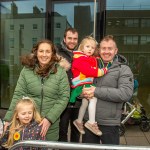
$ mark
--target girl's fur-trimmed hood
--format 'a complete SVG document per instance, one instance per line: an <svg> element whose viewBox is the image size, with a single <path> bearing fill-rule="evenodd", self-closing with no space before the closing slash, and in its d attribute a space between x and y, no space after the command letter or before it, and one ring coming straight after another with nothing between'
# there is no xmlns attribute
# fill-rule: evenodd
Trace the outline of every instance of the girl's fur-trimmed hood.
<svg viewBox="0 0 150 150"><path fill-rule="evenodd" d="M59 65L65 69L67 71L71 68L71 64L63 57L57 54L57 57L60 58Z"/></svg>

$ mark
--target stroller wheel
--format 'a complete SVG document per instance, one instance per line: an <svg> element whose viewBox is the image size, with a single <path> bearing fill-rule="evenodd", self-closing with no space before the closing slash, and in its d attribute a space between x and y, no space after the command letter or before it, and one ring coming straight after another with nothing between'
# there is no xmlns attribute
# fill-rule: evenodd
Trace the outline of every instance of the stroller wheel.
<svg viewBox="0 0 150 150"><path fill-rule="evenodd" d="M119 129L119 135L122 136L123 136L125 132L125 128L124 124L120 124Z"/></svg>
<svg viewBox="0 0 150 150"><path fill-rule="evenodd" d="M150 126L149 121L143 121L142 123L141 121L140 127L141 131L146 132L148 132L150 130Z"/></svg>

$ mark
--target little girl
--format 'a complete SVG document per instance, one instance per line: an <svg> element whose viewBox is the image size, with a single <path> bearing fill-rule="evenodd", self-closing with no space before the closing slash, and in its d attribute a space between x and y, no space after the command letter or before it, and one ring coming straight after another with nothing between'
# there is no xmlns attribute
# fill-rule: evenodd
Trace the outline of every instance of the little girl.
<svg viewBox="0 0 150 150"><path fill-rule="evenodd" d="M93 81L94 77L100 77L107 73L107 68L105 68L99 69L98 66L96 57L93 56L97 47L97 43L95 39L91 37L88 36L82 40L79 46L78 51L74 51L74 53L72 65L72 71L73 75L72 84L73 91L72 89L71 95L70 102L73 103L76 101L76 97L80 95L82 92L83 87L85 84L85 87L90 87L90 85L93 85ZM97 135L101 137L102 133L98 128L97 124L95 120L95 116L96 108L97 98L93 97L92 99L88 100L84 98L82 100L82 104L80 108L78 118L73 122L74 124L81 134L85 134L85 132L83 126L83 119L87 106L88 106L89 119L85 124L84 126L92 132ZM89 107L88 105L89 102Z"/></svg>
<svg viewBox="0 0 150 150"><path fill-rule="evenodd" d="M2 146L5 148L9 148L15 144L16 143L23 140L45 140L45 136L44 138L40 136L40 134L42 126L38 126L41 121L42 120L36 108L36 106L33 100L28 97L23 97L21 100L20 99L16 105L12 119L9 126L8 126L6 131L5 131L3 136L1 140Z"/></svg>

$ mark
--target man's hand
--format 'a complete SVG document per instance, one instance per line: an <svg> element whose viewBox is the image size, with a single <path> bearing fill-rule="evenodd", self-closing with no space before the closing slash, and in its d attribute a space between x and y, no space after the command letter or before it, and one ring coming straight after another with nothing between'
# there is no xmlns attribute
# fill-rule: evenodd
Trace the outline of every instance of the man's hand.
<svg viewBox="0 0 150 150"><path fill-rule="evenodd" d="M51 125L51 124L45 117L40 124L38 125L43 127L42 128L40 135L43 137L45 137L48 130Z"/></svg>
<svg viewBox="0 0 150 150"><path fill-rule="evenodd" d="M82 93L85 98L90 99L93 97L94 97L94 92L96 88L97 87L91 86L92 87L88 88L83 87Z"/></svg>

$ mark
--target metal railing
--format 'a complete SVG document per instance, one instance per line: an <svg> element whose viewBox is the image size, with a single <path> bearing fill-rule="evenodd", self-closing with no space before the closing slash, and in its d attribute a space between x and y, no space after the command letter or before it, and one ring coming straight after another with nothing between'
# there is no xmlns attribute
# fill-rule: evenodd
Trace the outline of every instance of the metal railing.
<svg viewBox="0 0 150 150"><path fill-rule="evenodd" d="M90 144L76 143L60 142L44 141L21 141L23 142L19 142L13 145L9 150L15 150L16 148L23 147L21 148L25 147L40 148L46 148L56 150L64 150L62 149L68 150L66 149L71 150L150 150L150 145L149 147L147 146L135 146L119 145L111 145L95 144Z"/></svg>

